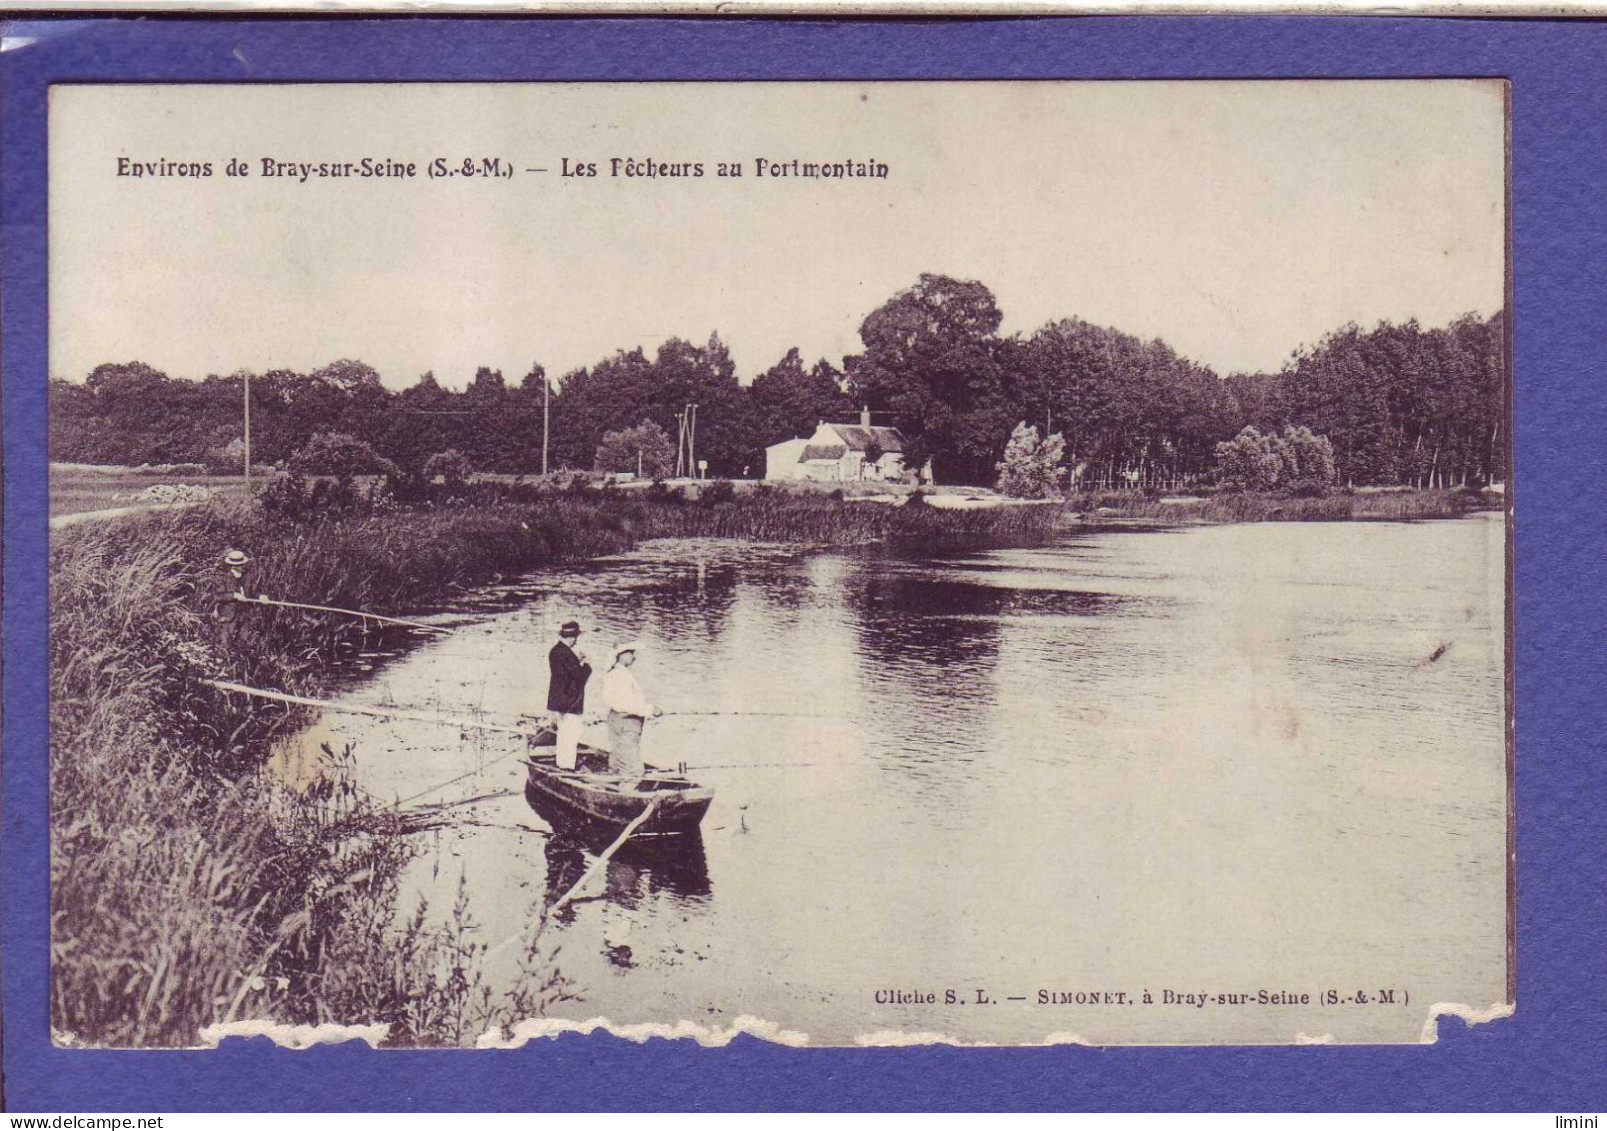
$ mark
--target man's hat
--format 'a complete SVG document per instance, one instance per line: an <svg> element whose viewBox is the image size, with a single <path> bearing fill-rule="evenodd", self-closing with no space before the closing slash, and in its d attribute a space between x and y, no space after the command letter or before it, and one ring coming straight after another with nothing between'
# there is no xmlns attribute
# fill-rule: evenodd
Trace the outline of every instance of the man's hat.
<svg viewBox="0 0 1607 1131"><path fill-rule="evenodd" d="M582 630L576 621L570 620L563 623L560 629L559 635L579 635Z"/></svg>
<svg viewBox="0 0 1607 1131"><path fill-rule="evenodd" d="M224 555L223 565L233 568L239 568L250 564L251 559L246 553L238 549L231 549Z"/></svg>

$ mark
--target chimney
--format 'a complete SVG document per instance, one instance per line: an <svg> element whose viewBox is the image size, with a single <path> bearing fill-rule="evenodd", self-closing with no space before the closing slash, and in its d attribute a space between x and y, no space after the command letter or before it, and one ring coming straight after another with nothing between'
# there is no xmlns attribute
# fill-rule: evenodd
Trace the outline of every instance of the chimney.
<svg viewBox="0 0 1607 1131"><path fill-rule="evenodd" d="M867 429L871 427L871 414L868 405L862 407L860 422L861 426Z"/></svg>

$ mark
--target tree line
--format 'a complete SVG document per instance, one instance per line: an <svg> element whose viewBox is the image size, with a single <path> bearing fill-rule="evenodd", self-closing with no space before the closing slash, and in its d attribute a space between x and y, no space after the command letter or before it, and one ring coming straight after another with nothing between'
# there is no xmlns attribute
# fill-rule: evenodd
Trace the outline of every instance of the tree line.
<svg viewBox="0 0 1607 1131"><path fill-rule="evenodd" d="M1062 437L1064 481L1084 488L1181 487L1214 475L1217 447L1250 427L1267 434L1295 425L1329 440L1339 483L1443 486L1504 478L1506 376L1503 316L1465 316L1440 329L1386 322L1367 332L1351 324L1294 353L1277 373L1219 375L1166 345L1069 317L1027 334L999 335L1002 313L982 283L925 275L867 315L859 331L863 349L837 367L822 359L809 365L796 347L744 384L718 333L700 345L675 337L649 352L626 350L550 381L539 363L514 380L483 366L461 391L446 388L428 371L402 390L390 391L370 365L346 358L309 373L278 370L175 380L141 362L99 364L83 381L51 381L50 458L66 462L127 464L202 463L218 470L239 468L243 457L242 406L249 375L253 464L286 463L321 433L362 439L398 467L420 469L432 456L455 449L476 469L517 474L540 472L546 403L550 467L586 469L618 457L619 433L652 425L673 439L681 430L678 413L696 403L696 455L715 477L762 476L767 445L812 432L820 420L852 420L862 405L904 434L906 467L931 461L938 482L990 484L1017 424Z"/></svg>

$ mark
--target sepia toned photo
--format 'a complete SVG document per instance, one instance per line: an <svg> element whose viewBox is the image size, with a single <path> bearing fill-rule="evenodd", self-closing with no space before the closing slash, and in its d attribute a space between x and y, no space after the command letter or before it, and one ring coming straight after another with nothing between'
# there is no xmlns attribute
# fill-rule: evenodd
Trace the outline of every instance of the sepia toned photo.
<svg viewBox="0 0 1607 1131"><path fill-rule="evenodd" d="M1434 1042L1442 1016L1497 1025L1515 1009L1511 915L1506 84L1497 80L55 85L49 103L51 1024L59 1046L202 1048L236 1036L488 1049L597 1031L723 1044L742 1034L791 1045L1270 1045Z"/></svg>

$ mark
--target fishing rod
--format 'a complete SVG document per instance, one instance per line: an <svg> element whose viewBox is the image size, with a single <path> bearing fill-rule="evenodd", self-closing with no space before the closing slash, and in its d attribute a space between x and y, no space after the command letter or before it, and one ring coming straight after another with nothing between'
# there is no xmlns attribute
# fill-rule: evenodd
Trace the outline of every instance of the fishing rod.
<svg viewBox="0 0 1607 1131"><path fill-rule="evenodd" d="M727 710L682 710L664 711L662 716L669 717L698 716L736 716L779 717L845 720L850 716L806 712Z"/></svg>
<svg viewBox="0 0 1607 1131"><path fill-rule="evenodd" d="M532 738L541 737L543 732L528 728L492 723L470 718L444 715L440 713L369 705L348 704L272 691L224 681L205 679L198 681L219 690L281 702L349 713L383 717L394 717L453 726L463 729L478 729L518 735Z"/></svg>
<svg viewBox="0 0 1607 1131"><path fill-rule="evenodd" d="M465 631L465 626L444 626L369 612L339 607L285 601L263 597L236 596L240 602L349 616L449 635ZM603 631L599 626L590 626L584 631L593 632Z"/></svg>
<svg viewBox="0 0 1607 1131"><path fill-rule="evenodd" d="M277 600L264 597L251 597L239 596L235 599L242 602L350 616L445 634L450 634L460 630L453 628L384 615L365 611Z"/></svg>

